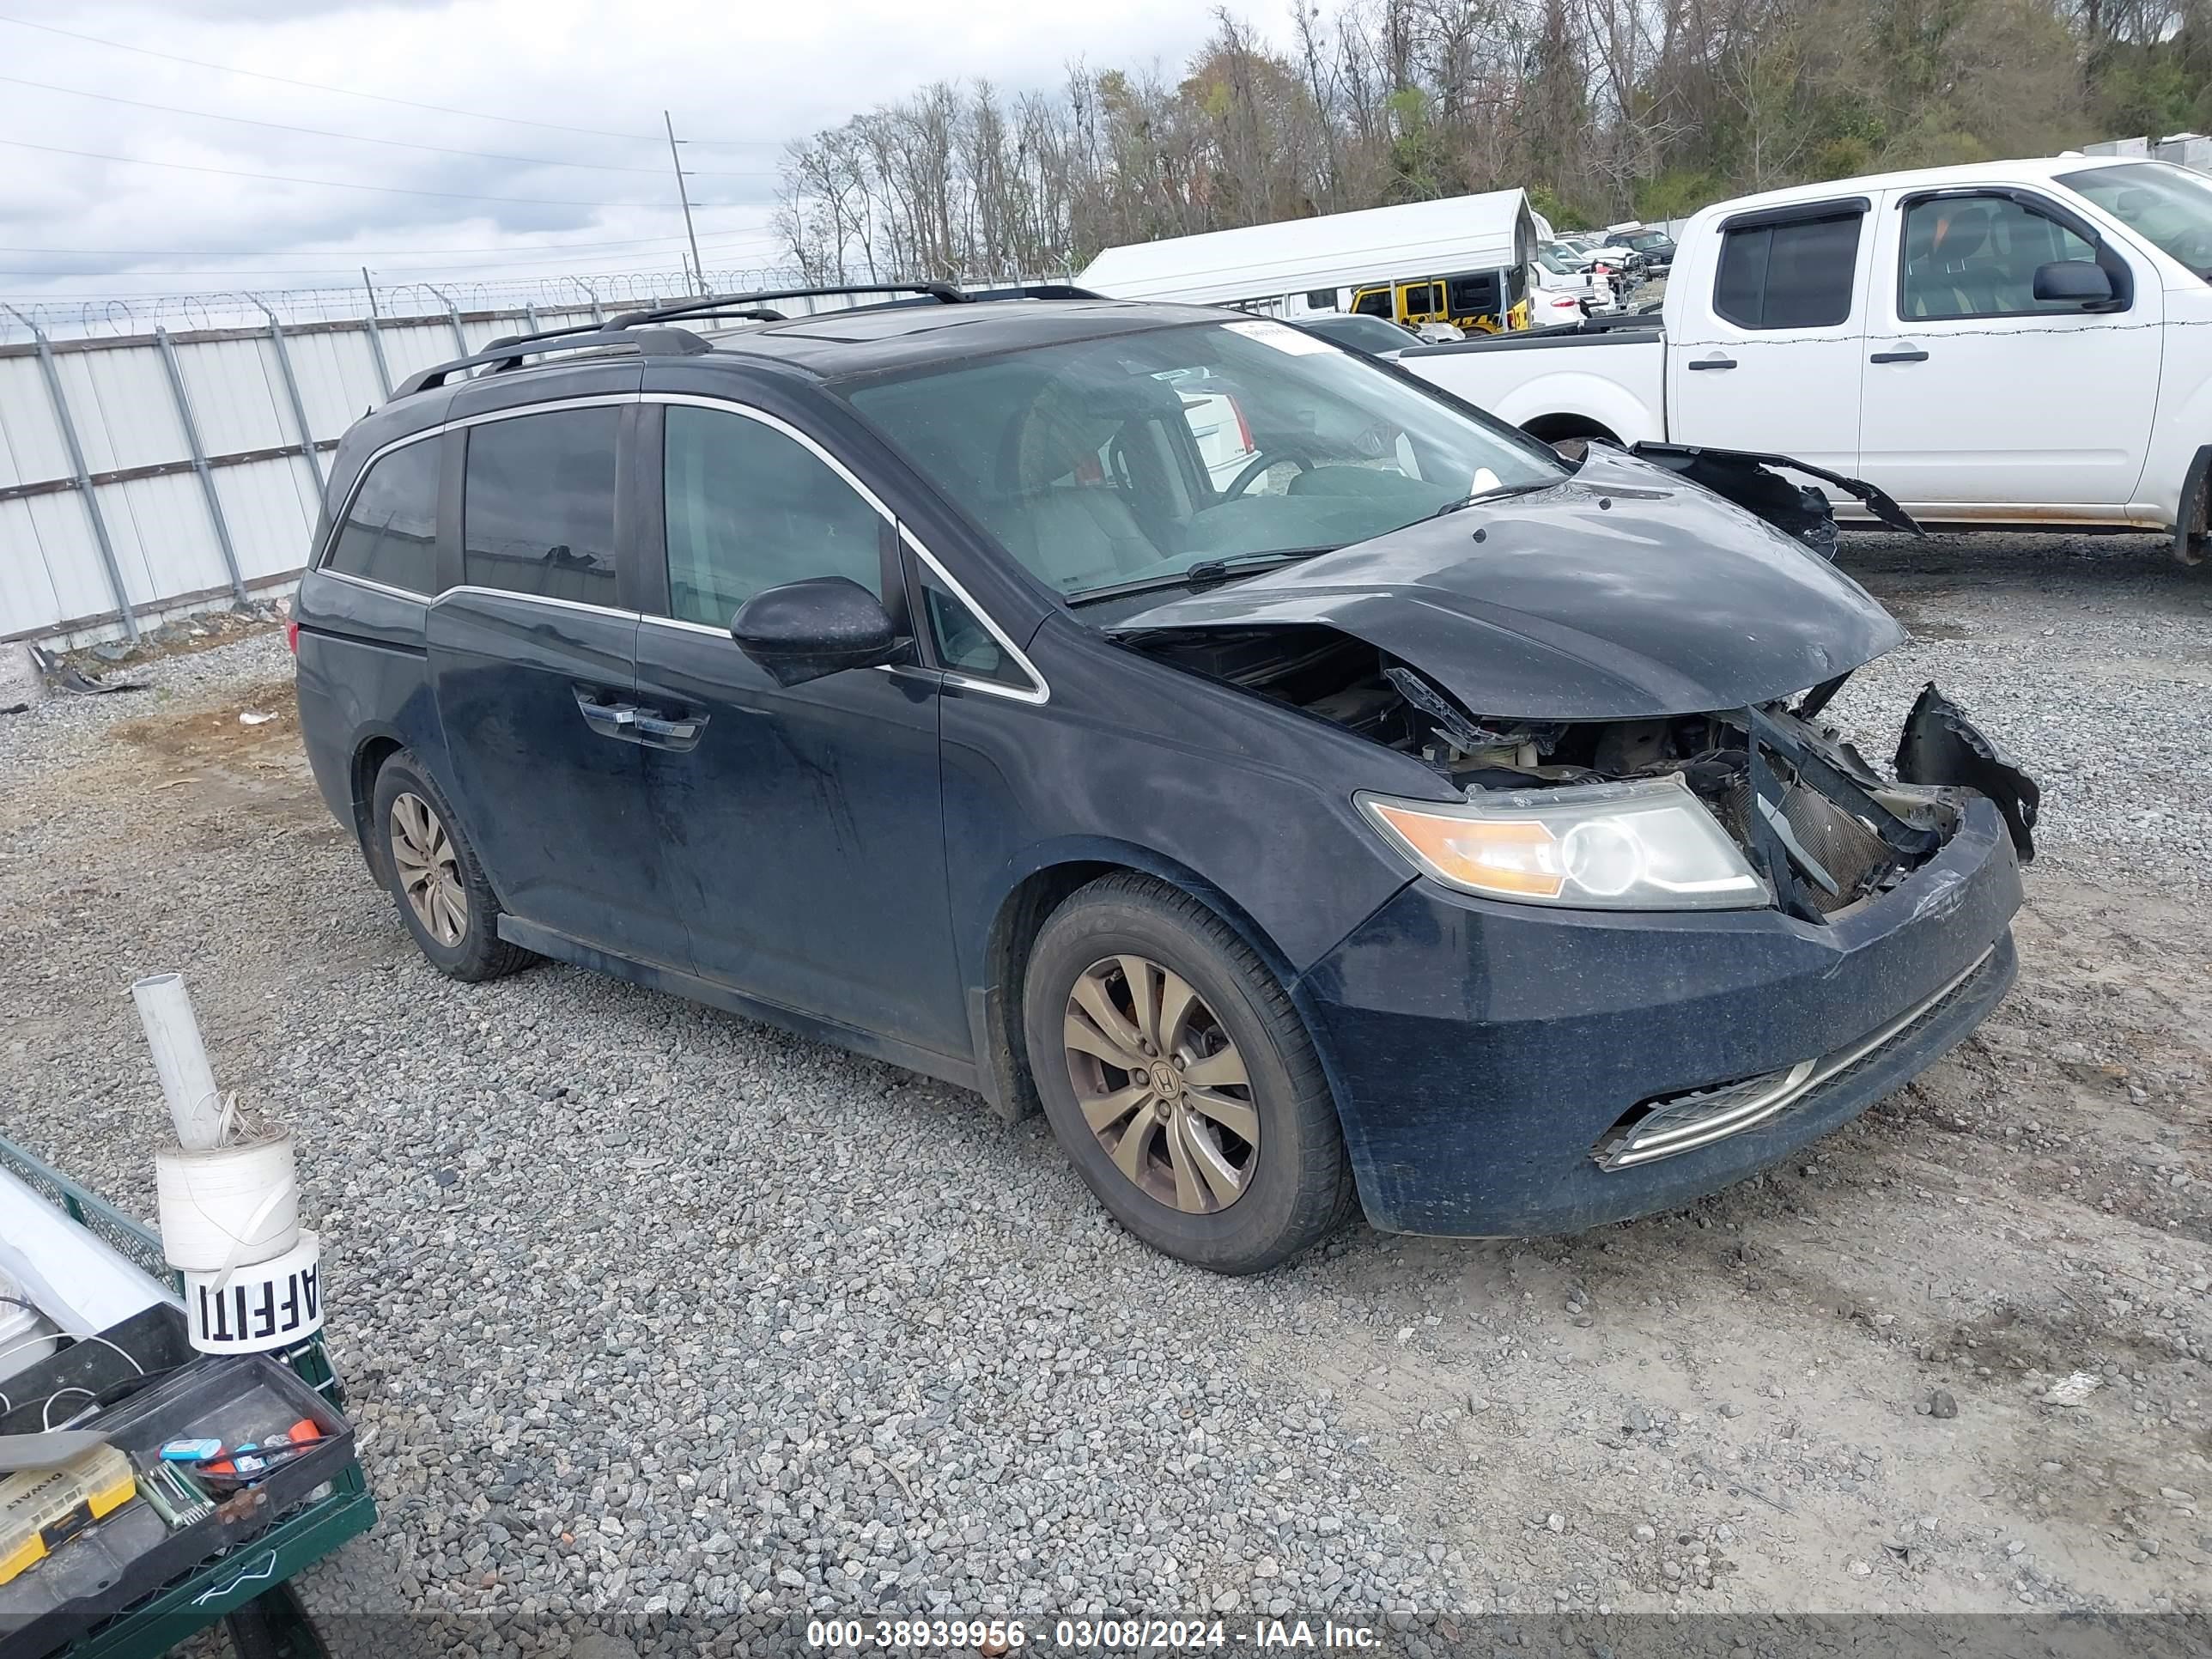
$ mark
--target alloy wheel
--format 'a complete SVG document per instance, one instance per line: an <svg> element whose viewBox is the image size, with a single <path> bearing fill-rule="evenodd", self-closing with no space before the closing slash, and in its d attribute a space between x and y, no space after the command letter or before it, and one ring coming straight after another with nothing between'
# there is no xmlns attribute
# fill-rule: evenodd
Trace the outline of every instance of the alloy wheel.
<svg viewBox="0 0 2212 1659"><path fill-rule="evenodd" d="M1068 1000L1064 1027L1066 1055L1074 1093L1086 1123L1121 1176L1158 1202L1187 1213L1209 1213L1225 1209L1243 1195L1257 1167L1261 1128L1245 1061L1221 1022L1202 997L1176 972L1140 955L1122 954L1097 961L1076 978Z"/></svg>
<svg viewBox="0 0 2212 1659"><path fill-rule="evenodd" d="M412 793L400 793L392 800L390 815L392 853L407 902L427 933L441 945L458 946L467 929L468 906L454 845L439 815L425 799Z"/></svg>

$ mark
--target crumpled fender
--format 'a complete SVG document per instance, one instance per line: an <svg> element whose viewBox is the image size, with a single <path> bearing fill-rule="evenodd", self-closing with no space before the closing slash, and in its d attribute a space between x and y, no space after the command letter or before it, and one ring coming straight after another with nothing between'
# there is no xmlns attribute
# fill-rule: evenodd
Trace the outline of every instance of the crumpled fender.
<svg viewBox="0 0 2212 1659"><path fill-rule="evenodd" d="M2040 787L1970 721L1931 682L1926 684L1905 723L1894 761L1895 774L1901 781L1930 787L1966 787L1984 794L1995 805L2005 822L2021 863L2034 858L2033 832L2039 814Z"/></svg>
<svg viewBox="0 0 2212 1659"><path fill-rule="evenodd" d="M1630 453L1686 477L1750 512L1832 560L1838 534L1832 507L1824 494L1815 488L1791 484L1773 469L1787 469L1829 483L1865 507L1879 523L1917 536L1926 533L1887 493L1869 483L1782 455L1666 443L1643 442L1631 447Z"/></svg>

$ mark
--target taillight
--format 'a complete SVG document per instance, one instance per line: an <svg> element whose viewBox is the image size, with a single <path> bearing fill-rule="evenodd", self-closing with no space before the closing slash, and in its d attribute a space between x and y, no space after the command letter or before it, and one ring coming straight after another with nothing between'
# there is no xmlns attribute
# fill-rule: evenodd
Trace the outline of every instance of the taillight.
<svg viewBox="0 0 2212 1659"><path fill-rule="evenodd" d="M295 657L298 652L299 624L295 619L288 617L283 626L288 647Z"/></svg>

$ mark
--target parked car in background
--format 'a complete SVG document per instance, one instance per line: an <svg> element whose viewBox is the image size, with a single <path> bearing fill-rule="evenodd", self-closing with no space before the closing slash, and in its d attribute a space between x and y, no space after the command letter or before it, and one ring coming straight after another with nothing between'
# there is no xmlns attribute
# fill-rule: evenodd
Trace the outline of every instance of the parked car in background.
<svg viewBox="0 0 2212 1659"><path fill-rule="evenodd" d="M1608 314L1615 308L1611 277L1596 274L1587 260L1577 261L1556 245L1547 245L1538 250L1537 278L1531 293L1532 326L1541 327L1577 320L1585 315Z"/></svg>
<svg viewBox="0 0 2212 1659"><path fill-rule="evenodd" d="M2207 485L2212 452L2212 179L2162 161L2067 156L1905 172L1793 188L1716 204L1690 222L1662 309L1649 328L1604 327L1413 351L1403 366L1548 441L1582 437L1779 452L1879 485L1918 520L1960 527L2166 530L2184 562L2198 562L2212 538Z"/></svg>
<svg viewBox="0 0 2212 1659"><path fill-rule="evenodd" d="M1819 719L1837 685L1905 635L1866 592L1802 544L1676 475L1602 448L1574 462L1397 372L1279 323L1170 305L969 297L940 286L928 301L717 329L787 295L722 296L628 315L594 332L521 337L416 374L341 441L295 617L301 725L319 787L431 965L459 981L494 979L544 955L765 1020L976 1090L1009 1120L1040 1107L1077 1172L1122 1225L1162 1251L1224 1273L1262 1270L1322 1237L1357 1206L1387 1231L1508 1235L1574 1229L1680 1203L1780 1158L1860 1112L1964 1037L2010 983L2027 782L1930 687L1884 776ZM1255 453L1224 486L1200 448L1231 403ZM723 1105L709 1092L670 1106L708 1125Z"/></svg>
<svg viewBox="0 0 2212 1659"><path fill-rule="evenodd" d="M1671 267L1676 247L1675 240L1662 230L1632 222L1611 228L1607 233L1607 246L1624 248L1634 255L1645 270L1663 273Z"/></svg>
<svg viewBox="0 0 2212 1659"><path fill-rule="evenodd" d="M1390 361L1419 341L1419 336L1401 325L1365 314L1349 313L1310 317L1294 325L1305 332L1381 360Z"/></svg>

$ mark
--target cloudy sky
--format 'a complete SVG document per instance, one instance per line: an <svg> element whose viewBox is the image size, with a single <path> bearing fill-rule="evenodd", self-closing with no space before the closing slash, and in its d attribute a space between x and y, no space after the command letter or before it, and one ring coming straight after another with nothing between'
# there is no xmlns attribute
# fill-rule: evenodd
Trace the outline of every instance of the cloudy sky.
<svg viewBox="0 0 2212 1659"><path fill-rule="evenodd" d="M703 258L710 271L769 265L778 256L768 224L781 143L939 78L983 77L1010 89L1056 85L1072 58L1099 64L1179 64L1208 30L1205 9L1190 0L1118 0L1111 6L1047 7L1030 0L964 0L958 5L860 0L836 6L755 0L0 0L0 297L35 301L358 284L363 264L383 283L509 282L678 267L681 233L660 111L672 110L689 168Z"/></svg>

